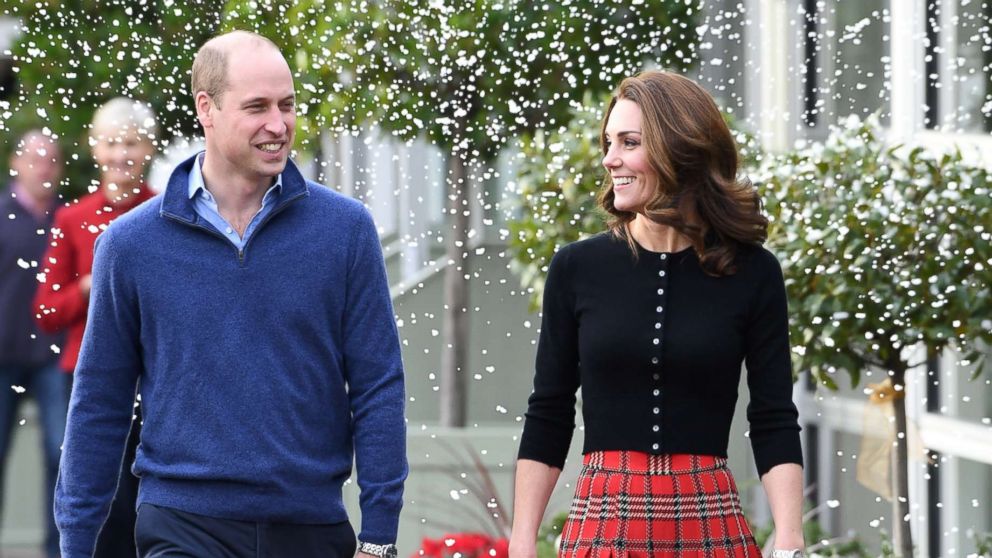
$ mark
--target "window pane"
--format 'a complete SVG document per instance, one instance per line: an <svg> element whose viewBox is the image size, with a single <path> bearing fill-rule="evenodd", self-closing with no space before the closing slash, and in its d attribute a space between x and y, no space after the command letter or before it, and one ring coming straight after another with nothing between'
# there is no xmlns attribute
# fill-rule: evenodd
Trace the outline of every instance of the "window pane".
<svg viewBox="0 0 992 558"><path fill-rule="evenodd" d="M992 353L986 350L986 354L983 371L976 375L974 364L963 360L965 355L950 349L946 353L942 363L940 389L940 404L939 411L943 415L986 426L992 426Z"/></svg>
<svg viewBox="0 0 992 558"><path fill-rule="evenodd" d="M884 124L889 122L890 99L887 81L887 71L889 64L889 13L884 0L869 0L856 2L846 1L831 2L826 5L834 24L828 36L833 54L833 70L826 83L832 84L831 91L833 113L827 120L835 122L851 114L863 117L881 109L880 115Z"/></svg>
<svg viewBox="0 0 992 558"><path fill-rule="evenodd" d="M948 458L957 461L957 474L951 494L947 496L942 504L946 507L951 507L948 511L950 517L945 518L943 546L949 556L954 548L954 555L961 556L976 555L976 538L987 537L992 533L992 511L989 506L992 502L992 465L959 458Z"/></svg>
<svg viewBox="0 0 992 558"><path fill-rule="evenodd" d="M747 58L757 54L748 51L744 35L746 15L743 4L738 0L711 0L703 4L701 17L702 21L699 50L700 54L700 65L697 71L697 79L716 99L721 108L738 119L743 119L745 115L744 95L746 83L745 63Z"/></svg>
<svg viewBox="0 0 992 558"><path fill-rule="evenodd" d="M955 111L949 116L951 128L961 131L979 133L992 131L992 54L992 33L990 33L990 20L992 20L992 0L961 0L957 7L957 14L951 19L956 39L956 56L949 63L955 86Z"/></svg>

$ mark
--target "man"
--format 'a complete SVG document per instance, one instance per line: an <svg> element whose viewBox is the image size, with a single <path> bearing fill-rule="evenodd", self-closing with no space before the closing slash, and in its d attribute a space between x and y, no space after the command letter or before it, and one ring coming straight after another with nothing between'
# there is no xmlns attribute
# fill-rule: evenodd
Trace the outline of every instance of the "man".
<svg viewBox="0 0 992 558"><path fill-rule="evenodd" d="M295 126L294 86L289 67L273 43L252 33L234 32L209 40L198 52L191 72L196 113L205 133L206 151L177 166L164 193L116 220L97 240L89 317L75 379L56 502L64 558L89 557L112 495L120 453L124 448L134 391L139 382L144 422L133 471L141 478L135 539L141 556L352 556L357 545L342 502L341 489L355 459L361 491L361 551L372 556L395 556L395 539L406 474L403 377L398 340L377 232L369 214L359 203L304 179L289 157Z"/></svg>
<svg viewBox="0 0 992 558"><path fill-rule="evenodd" d="M3 471L18 406L26 397L33 397L38 407L41 425L45 468L46 553L49 558L58 557L58 534L51 511L66 418L68 378L57 365L57 351L62 339L38 331L35 325L31 302L38 284L36 277L45 248L55 203L55 189L62 171L62 156L56 141L33 129L21 137L9 162L15 178L8 191L0 195L0 316L4 316L0 323L0 505L3 500Z"/></svg>

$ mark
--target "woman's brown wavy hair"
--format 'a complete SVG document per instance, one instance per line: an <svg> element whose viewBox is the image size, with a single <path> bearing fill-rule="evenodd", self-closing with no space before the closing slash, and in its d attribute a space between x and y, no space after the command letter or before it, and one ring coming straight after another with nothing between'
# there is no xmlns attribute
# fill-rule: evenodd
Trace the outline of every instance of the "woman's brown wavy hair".
<svg viewBox="0 0 992 558"><path fill-rule="evenodd" d="M617 100L626 99L638 104L642 114L642 142L655 175L654 192L642 211L652 221L672 227L691 240L705 272L716 277L736 273L736 257L741 246L762 244L767 236L768 219L761 214L761 202L752 184L745 178L738 177L738 153L736 144L716 104L707 92L692 80L672 73L657 71L646 71L622 81L611 101L602 122L600 141L606 155L606 125ZM628 228L637 213L618 210L614 205L615 196L611 179L607 176L599 196L599 204L610 215L607 225L614 235L625 239L636 256L636 246Z"/></svg>

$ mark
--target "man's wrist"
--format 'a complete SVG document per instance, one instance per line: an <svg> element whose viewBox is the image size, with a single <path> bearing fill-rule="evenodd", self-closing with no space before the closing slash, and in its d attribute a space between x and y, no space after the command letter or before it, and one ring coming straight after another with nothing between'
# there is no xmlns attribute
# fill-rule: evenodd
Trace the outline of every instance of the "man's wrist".
<svg viewBox="0 0 992 558"><path fill-rule="evenodd" d="M398 553L396 546L393 544L378 544L359 541L358 553L365 554L379 558L396 558Z"/></svg>

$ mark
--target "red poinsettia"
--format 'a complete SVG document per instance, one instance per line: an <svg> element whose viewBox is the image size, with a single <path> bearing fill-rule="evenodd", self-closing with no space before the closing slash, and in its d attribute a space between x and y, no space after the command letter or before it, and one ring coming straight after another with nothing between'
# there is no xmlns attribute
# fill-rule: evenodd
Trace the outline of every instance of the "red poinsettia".
<svg viewBox="0 0 992 558"><path fill-rule="evenodd" d="M438 539L423 538L419 551L412 554L410 558L454 558L456 554L463 558L508 558L508 540L504 538L493 538L481 533L458 533L456 534L447 534Z"/></svg>

